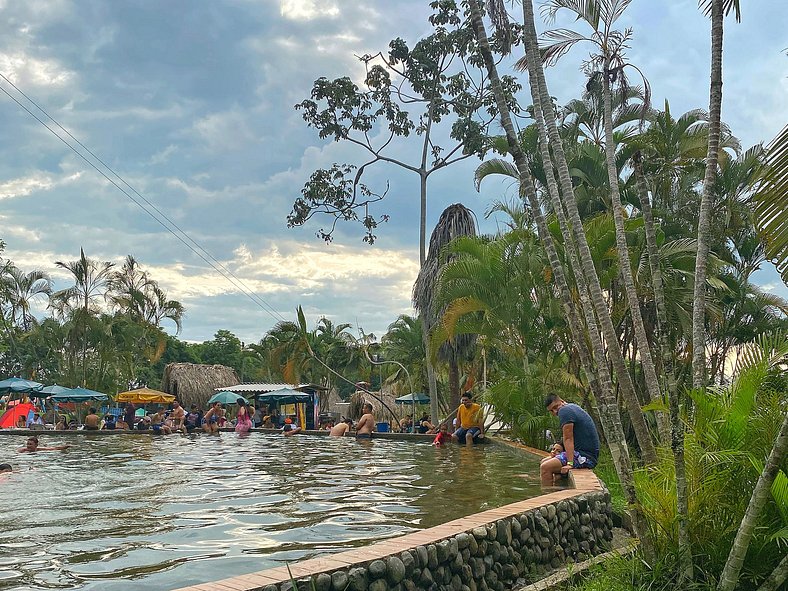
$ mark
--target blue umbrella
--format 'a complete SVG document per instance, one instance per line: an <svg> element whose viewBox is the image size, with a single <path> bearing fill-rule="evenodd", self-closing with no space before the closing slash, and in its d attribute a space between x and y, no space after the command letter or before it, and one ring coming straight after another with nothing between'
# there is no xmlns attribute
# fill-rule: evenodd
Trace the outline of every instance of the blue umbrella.
<svg viewBox="0 0 788 591"><path fill-rule="evenodd" d="M224 404L236 404L239 399L245 400L244 397L234 392L228 390L224 390L215 393L208 401L208 404L213 404L217 402Z"/></svg>
<svg viewBox="0 0 788 591"><path fill-rule="evenodd" d="M56 384L44 387L40 392L40 393L48 396L53 395L60 395L70 393L74 390L70 388L65 387Z"/></svg>
<svg viewBox="0 0 788 591"><path fill-rule="evenodd" d="M104 401L109 399L108 395L103 393L81 387L77 387L61 394L55 394L50 397L53 402L75 402L75 403L91 401Z"/></svg>
<svg viewBox="0 0 788 591"><path fill-rule="evenodd" d="M37 382L16 377L12 377L5 380L0 381L0 393L7 393L11 392L18 393L31 393L40 391L43 387L43 384Z"/></svg>

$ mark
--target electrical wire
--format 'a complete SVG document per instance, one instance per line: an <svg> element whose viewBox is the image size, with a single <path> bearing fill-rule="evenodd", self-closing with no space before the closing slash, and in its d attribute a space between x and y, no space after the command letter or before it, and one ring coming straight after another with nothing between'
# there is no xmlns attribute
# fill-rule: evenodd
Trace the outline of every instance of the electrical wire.
<svg viewBox="0 0 788 591"><path fill-rule="evenodd" d="M182 229L154 204L141 194L91 150L76 138L35 101L26 94L4 75L0 72L0 77L13 88L73 140L122 183L138 196L138 200L83 154L1 85L0 90L62 142L86 163L108 181L207 264L225 278L237 289L276 321L285 321L284 317L270 304L263 298L255 293L238 277Z"/></svg>

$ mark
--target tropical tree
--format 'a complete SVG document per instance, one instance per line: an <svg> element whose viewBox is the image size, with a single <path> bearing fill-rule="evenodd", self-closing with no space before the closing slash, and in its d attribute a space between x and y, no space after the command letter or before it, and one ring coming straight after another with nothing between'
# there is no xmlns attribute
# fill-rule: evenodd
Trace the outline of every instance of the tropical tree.
<svg viewBox="0 0 788 591"><path fill-rule="evenodd" d="M444 249L452 240L462 236L475 236L476 227L472 212L461 204L454 204L444 210L431 235L429 252L421 268L413 289L413 302L424 324L424 338L429 339L429 335L435 325L440 312L435 303L435 286L446 260ZM458 408L461 394L459 380L461 363L471 359L475 350L475 338L471 335L465 334L456 336L441 343L437 353L437 358L448 365L449 408ZM437 388L435 388L436 395L431 396L431 415L436 418L440 415L437 397ZM425 348L429 350L426 340ZM431 364L428 360L428 371Z"/></svg>
<svg viewBox="0 0 788 591"><path fill-rule="evenodd" d="M602 118L604 133L604 147L611 200L611 208L616 230L616 247L618 254L620 271L645 380L646 389L652 402L661 402L660 386L636 291L624 226L624 212L621 200L614 133L613 110L613 92L618 91L621 108L625 108L630 89L626 70L634 69L641 77L645 90L640 111L643 119L650 103L650 93L647 81L638 68L628 61L625 51L632 34L631 28L621 32L613 28L628 6L630 0L598 0L593 2L579 3L569 0L551 0L545 5L548 16L553 19L560 10L568 10L579 20L583 21L592 29L592 34L587 37L576 32L564 29L549 31L543 35L546 41L542 49L545 63L550 66L576 44L580 42L592 43L593 52L584 65L589 81L589 88L601 87ZM668 441L668 424L660 412L657 416L662 441Z"/></svg>
<svg viewBox="0 0 788 591"><path fill-rule="evenodd" d="M114 263L96 261L85 256L84 250L80 248L80 257L75 261L64 262L56 261L56 266L70 273L74 282L73 286L53 293L50 299L50 306L62 319L67 317L71 320L74 339L81 342L82 385L86 385L88 368L87 357L89 327L93 320L100 311L99 302L106 301L106 289L109 283Z"/></svg>
<svg viewBox="0 0 788 591"><path fill-rule="evenodd" d="M30 311L31 303L37 298L51 295L52 282L48 275L42 271L36 270L26 273L14 266L9 264L4 274L0 279L5 285L12 321L17 323L25 333L30 330L35 320Z"/></svg>
<svg viewBox="0 0 788 591"><path fill-rule="evenodd" d="M472 24L496 100L502 125L505 131L509 151L513 157L520 176L520 185L526 196L537 226L538 234L544 245L572 334L585 372L600 403L600 414L617 471L627 498L635 508L636 501L631 462L615 399L612 395L612 385L604 358L604 351L588 301L584 285L580 288L581 308L588 323L588 332L596 361L586 348L582 325L576 311L562 265L558 257L554 242L547 229L529 173L529 164L519 145L497 71L497 67L489 45L480 7L477 0L469 0L468 4ZM532 48L526 51L527 56L538 55L531 3L526 1L524 5L526 43ZM534 101L535 113L539 124L541 150L543 155L547 149L545 125L541 117L545 110L541 105L553 105L545 88L547 98L544 102ZM640 511L634 508L635 526L639 533L645 534L646 530ZM562 184L571 192L571 180L564 159L562 171ZM553 174L546 174L550 185L551 200L559 198ZM537 89L541 90L536 74L531 74L533 64L529 63L529 74L531 78L532 97ZM567 244L572 244L562 212L558 216ZM545 171L553 171L549 155L543 159ZM562 152L559 136L553 147L556 152ZM495 8L498 15L505 14L500 3ZM579 225L579 217L575 206L574 213ZM593 267L589 252L587 261ZM644 447L651 440L643 440ZM648 542L647 538L643 535L644 544ZM617 342L614 336L610 343ZM594 278L599 284L594 270Z"/></svg>
<svg viewBox="0 0 788 591"><path fill-rule="evenodd" d="M712 192L717 172L718 158L720 146L722 87L723 74L722 65L724 15L734 9L737 20L740 20L739 0L701 0L701 5L711 17L711 67L708 146L698 221L698 246L695 269L692 346L693 355L692 372L693 388L703 387L706 378L705 353L706 341L705 320L706 298L706 269L709 250L709 239L712 214Z"/></svg>
<svg viewBox="0 0 788 591"><path fill-rule="evenodd" d="M427 390L427 378L425 342L420 318L402 314L388 326L387 331L381 338L381 352L385 360L392 360L399 363L385 366L391 370L386 378L385 382L395 387L398 392L410 394L411 388L416 392L422 392ZM402 369L407 367L407 372Z"/></svg>

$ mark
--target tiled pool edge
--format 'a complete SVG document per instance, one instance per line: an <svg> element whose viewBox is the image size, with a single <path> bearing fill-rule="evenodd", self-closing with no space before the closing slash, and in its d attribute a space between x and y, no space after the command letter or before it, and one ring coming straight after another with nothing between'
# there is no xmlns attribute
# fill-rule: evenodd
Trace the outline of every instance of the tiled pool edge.
<svg viewBox="0 0 788 591"><path fill-rule="evenodd" d="M604 552L613 535L609 492L591 470L576 470L570 476L571 487L462 518L431 528L344 552L296 562L286 567L278 567L221 580L182 588L177 591L291 591L291 576L300 591L326 591L506 591L520 577L560 566L570 558L583 558ZM537 455L545 453L513 442L498 440L499 443Z"/></svg>

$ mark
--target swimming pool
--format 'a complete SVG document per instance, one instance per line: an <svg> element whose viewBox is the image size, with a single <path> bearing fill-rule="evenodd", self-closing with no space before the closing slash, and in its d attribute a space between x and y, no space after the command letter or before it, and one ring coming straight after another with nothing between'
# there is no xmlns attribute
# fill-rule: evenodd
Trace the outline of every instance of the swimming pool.
<svg viewBox="0 0 788 591"><path fill-rule="evenodd" d="M0 529L0 589L166 590L219 579L360 546L540 494L537 460L494 445L474 447L454 446L438 449L418 442L378 440L358 442L352 439L301 436L289 438L255 433L247 436L226 433L217 436L42 437L42 446L71 441L76 446L64 452L16 454L11 451L24 445L25 438L6 436L1 441L16 472L0 479L0 497L3 507Z"/></svg>

